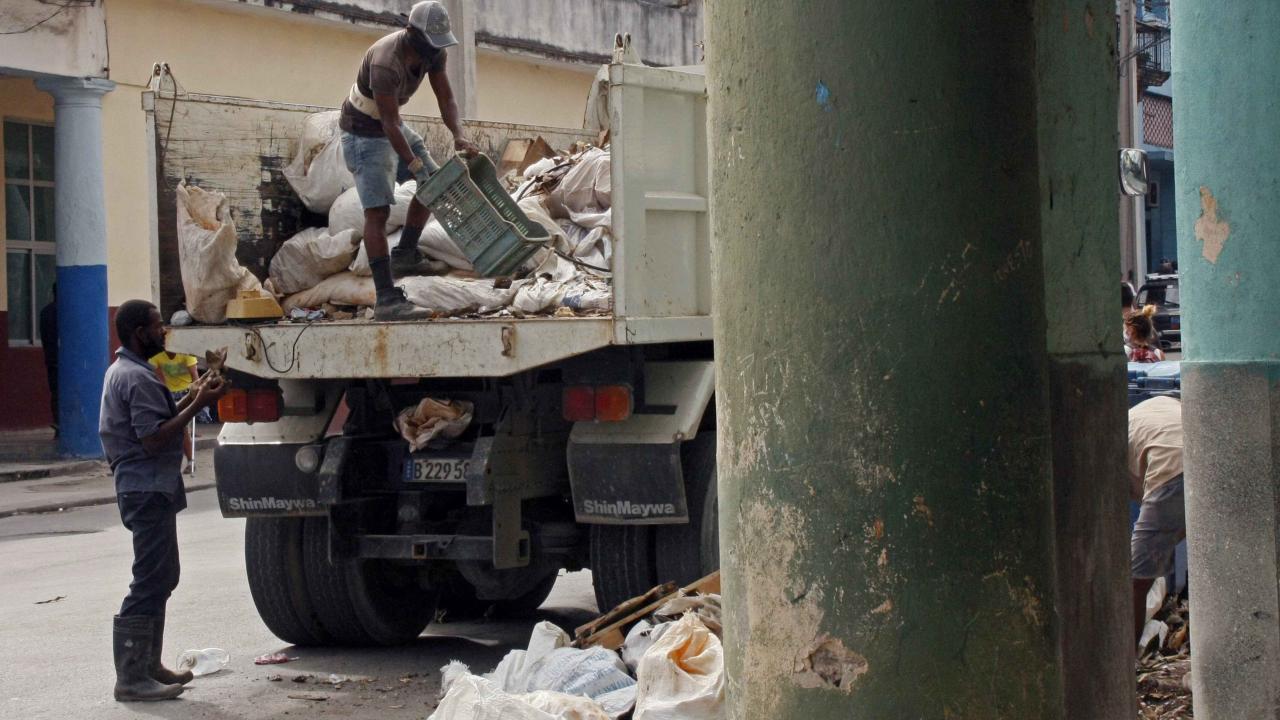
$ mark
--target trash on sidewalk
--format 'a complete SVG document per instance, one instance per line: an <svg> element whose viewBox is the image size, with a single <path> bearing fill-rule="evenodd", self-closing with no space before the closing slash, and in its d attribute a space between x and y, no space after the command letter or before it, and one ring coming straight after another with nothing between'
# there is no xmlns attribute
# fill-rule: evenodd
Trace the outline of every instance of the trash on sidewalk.
<svg viewBox="0 0 1280 720"><path fill-rule="evenodd" d="M653 588L644 595L632 598L592 621L577 628L573 645L578 648L598 645L615 649L623 643L625 637L622 632L622 628L654 613L673 599L699 593L720 595L720 573L717 571L678 590L672 582Z"/></svg>
<svg viewBox="0 0 1280 720"><path fill-rule="evenodd" d="M187 650L180 655L177 661L178 671L191 670L192 674L197 677L213 674L226 668L229 663L230 658L227 651L219 648L207 648L200 650Z"/></svg>
<svg viewBox="0 0 1280 720"><path fill-rule="evenodd" d="M671 720L708 719L722 717L725 685L723 648L719 637L705 626L696 613L687 613L645 651L637 670L638 682L634 720Z"/></svg>
<svg viewBox="0 0 1280 720"><path fill-rule="evenodd" d="M66 598L66 596L60 595L50 599L36 602L33 604L40 605L49 604L58 602Z"/></svg>
<svg viewBox="0 0 1280 720"><path fill-rule="evenodd" d="M438 400L431 398L424 398L417 406L403 410L397 417L394 424L396 429L409 444L411 451L416 452L427 446L434 438L441 437L449 439L456 438L470 425L473 415L473 404L467 401Z"/></svg>
<svg viewBox="0 0 1280 720"><path fill-rule="evenodd" d="M282 652L262 655L254 659L254 665L264 665L283 664L300 658L292 657Z"/></svg>
<svg viewBox="0 0 1280 720"><path fill-rule="evenodd" d="M590 699L546 691L539 691L529 694L514 694L504 691L495 681L472 674L465 664L455 661L442 668L442 700L427 720L487 720L498 718L505 720L606 720L610 717Z"/></svg>
<svg viewBox="0 0 1280 720"><path fill-rule="evenodd" d="M1163 602L1154 607L1146 629L1148 644L1140 645L1137 667L1138 717L1144 720L1183 720L1192 717L1192 700L1190 666L1191 638L1189 620L1189 609L1186 599L1173 595L1165 595L1162 589L1148 596L1153 601L1158 595Z"/></svg>

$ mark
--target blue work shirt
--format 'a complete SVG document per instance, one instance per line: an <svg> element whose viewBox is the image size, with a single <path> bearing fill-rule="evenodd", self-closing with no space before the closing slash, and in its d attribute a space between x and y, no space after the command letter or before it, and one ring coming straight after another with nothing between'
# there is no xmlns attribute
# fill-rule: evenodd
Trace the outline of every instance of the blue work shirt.
<svg viewBox="0 0 1280 720"><path fill-rule="evenodd" d="M116 359L105 375L99 425L100 439L114 475L116 492L160 492L167 495L177 511L186 507L185 490L181 475L181 464L183 460L183 434L176 434L171 442L157 454L151 455L143 447L141 439L155 433L163 423L177 415L176 406L167 388L147 360L125 348L119 348Z"/></svg>

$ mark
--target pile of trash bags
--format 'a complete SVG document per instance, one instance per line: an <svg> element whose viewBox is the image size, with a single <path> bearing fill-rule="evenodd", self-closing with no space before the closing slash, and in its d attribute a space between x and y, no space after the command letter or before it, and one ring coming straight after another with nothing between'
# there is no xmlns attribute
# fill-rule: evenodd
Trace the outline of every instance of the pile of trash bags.
<svg viewBox="0 0 1280 720"><path fill-rule="evenodd" d="M527 649L510 651L492 672L475 676L466 665L455 661L442 668L442 700L428 720L482 720L499 717L512 720L616 720L627 715L635 720L712 720L722 717L725 685L724 660L720 629L720 596L711 594L674 598L647 619L634 624L619 651L598 647L573 648L569 635L551 623L542 621L534 628Z"/></svg>
<svg viewBox="0 0 1280 720"><path fill-rule="evenodd" d="M222 323L227 301L248 288L274 294L286 314L295 317L357 317L375 302L375 291L363 242L364 217L352 176L343 159L336 110L308 116L295 158L282 172L308 210L328 217L328 226L303 229L284 243L271 260L268 279L262 284L235 259L236 235L223 194L181 184L178 190L178 230L181 266L188 309L195 322ZM397 282L412 303L432 310L435 317L522 317L528 315L600 315L612 313L611 265L613 240L609 149L583 146L575 151L534 163L518 175L514 196L528 217L544 226L553 238L511 278L480 278L469 261L436 219L430 219L420 235L419 250L449 269L442 274L407 277ZM412 181L398 185L386 228L389 247L397 246L417 184Z"/></svg>

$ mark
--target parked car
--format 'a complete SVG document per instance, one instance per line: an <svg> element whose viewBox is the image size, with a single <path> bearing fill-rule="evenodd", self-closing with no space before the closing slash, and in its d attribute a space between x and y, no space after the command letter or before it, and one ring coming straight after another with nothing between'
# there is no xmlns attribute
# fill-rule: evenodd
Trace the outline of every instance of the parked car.
<svg viewBox="0 0 1280 720"><path fill-rule="evenodd" d="M1160 335L1161 349L1181 351L1181 331L1179 295L1179 276L1175 274L1149 274L1138 293L1138 306L1156 305L1157 311L1153 319L1157 330Z"/></svg>

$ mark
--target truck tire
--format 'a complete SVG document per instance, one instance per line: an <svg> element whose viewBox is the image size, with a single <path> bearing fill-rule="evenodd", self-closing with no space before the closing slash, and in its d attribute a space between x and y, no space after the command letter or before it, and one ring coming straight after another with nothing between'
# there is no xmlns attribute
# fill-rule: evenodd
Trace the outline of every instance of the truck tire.
<svg viewBox="0 0 1280 720"><path fill-rule="evenodd" d="M359 646L403 644L418 637L435 613L435 594L417 587L415 576L388 563L371 561L331 562L329 558L328 517L305 518L303 529L303 557L306 581L319 622L335 644Z"/></svg>
<svg viewBox="0 0 1280 720"><path fill-rule="evenodd" d="M324 645L330 640L313 612L304 577L302 550L302 518L248 518L245 529L245 555L247 579L256 608L265 625L277 638L294 645Z"/></svg>
<svg viewBox="0 0 1280 720"><path fill-rule="evenodd" d="M440 595L439 607L444 610L446 619L452 621L465 621L487 616L503 619L523 617L538 609L550 594L559 575L558 570L552 572L529 591L517 597L504 600L480 600L473 585L460 576L452 578Z"/></svg>
<svg viewBox="0 0 1280 720"><path fill-rule="evenodd" d="M687 524L655 526L655 561L660 582L674 581L681 586L691 583L717 570L719 566L717 497L716 490L716 434L712 432L701 432L693 440L683 443L681 450L681 461L690 520Z"/></svg>
<svg viewBox="0 0 1280 720"><path fill-rule="evenodd" d="M658 584L671 581L684 586L719 568L718 521L715 456L716 436L715 431L704 431L681 447L683 473L690 519L687 524L648 526L592 525L590 533L593 581L598 607L602 613L631 598L643 594Z"/></svg>
<svg viewBox="0 0 1280 720"><path fill-rule="evenodd" d="M599 612L604 614L628 599L643 594L659 583L657 569L653 561L654 532L651 526L592 525L590 531L590 553L593 584Z"/></svg>

